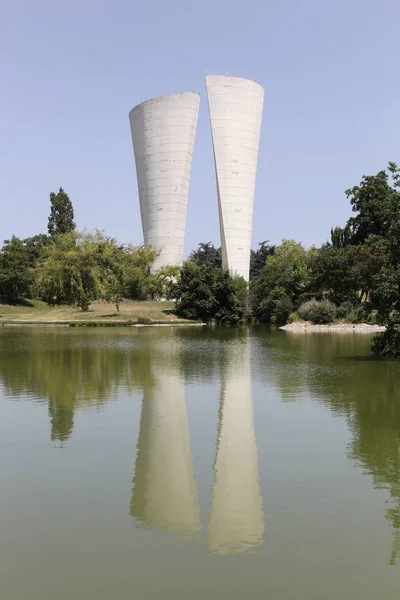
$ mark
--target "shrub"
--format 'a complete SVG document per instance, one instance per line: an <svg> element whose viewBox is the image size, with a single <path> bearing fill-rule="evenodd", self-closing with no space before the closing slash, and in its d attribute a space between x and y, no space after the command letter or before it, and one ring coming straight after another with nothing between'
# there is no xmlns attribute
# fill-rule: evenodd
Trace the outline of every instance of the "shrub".
<svg viewBox="0 0 400 600"><path fill-rule="evenodd" d="M389 358L400 358L400 331L398 327L394 324L390 324L385 332L377 334L372 341L372 350L374 354L384 357Z"/></svg>
<svg viewBox="0 0 400 600"><path fill-rule="evenodd" d="M261 299L261 293L255 304L253 296L251 303L253 307L254 316L260 321L265 322L269 322L277 324L282 324L286 323L289 316L293 309L293 305L292 301L283 288L278 286L274 288Z"/></svg>
<svg viewBox="0 0 400 600"><path fill-rule="evenodd" d="M362 308L363 307L355 307L350 311L348 312L344 320L348 323L362 323L365 319L365 314Z"/></svg>
<svg viewBox="0 0 400 600"><path fill-rule="evenodd" d="M170 295L176 299L176 314L182 318L200 320L206 323L213 322L225 325L229 324L236 325L242 322L246 313L247 291L247 283L241 278L233 278L227 270L206 265L198 266L188 260L181 269L180 274L175 283L170 287Z"/></svg>
<svg viewBox="0 0 400 600"><path fill-rule="evenodd" d="M299 307L298 312L299 315L302 320L309 321L315 324L325 324L332 323L336 317L336 306L328 300L319 301L315 300L311 300L304 303Z"/></svg>
<svg viewBox="0 0 400 600"><path fill-rule="evenodd" d="M148 325L146 324L151 324L153 323L152 319L146 316L143 316L139 315L137 319L137 323L139 324Z"/></svg>
<svg viewBox="0 0 400 600"><path fill-rule="evenodd" d="M353 309L354 308L353 304L349 301L345 301L337 307L336 311L336 315L337 319L346 319L348 315Z"/></svg>
<svg viewBox="0 0 400 600"><path fill-rule="evenodd" d="M353 307L351 311L350 310L346 316L345 321L349 323L356 323L369 322L373 324L370 320L371 318L371 312L369 303L364 303L356 307Z"/></svg>
<svg viewBox="0 0 400 600"><path fill-rule="evenodd" d="M293 305L291 300L286 294L274 299L274 305L273 312L271 318L271 323L282 324L287 323L289 316L293 309Z"/></svg>
<svg viewBox="0 0 400 600"><path fill-rule="evenodd" d="M381 321L377 312L378 311L371 311L367 317L366 322L371 325L381 325Z"/></svg>
<svg viewBox="0 0 400 600"><path fill-rule="evenodd" d="M288 323L293 323L297 322L301 320L297 312L291 312L288 317L287 322Z"/></svg>

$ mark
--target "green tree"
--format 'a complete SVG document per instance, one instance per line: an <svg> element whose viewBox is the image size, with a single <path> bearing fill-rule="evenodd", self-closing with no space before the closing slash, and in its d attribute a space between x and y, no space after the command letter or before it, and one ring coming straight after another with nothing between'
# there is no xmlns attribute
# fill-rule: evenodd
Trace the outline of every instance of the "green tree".
<svg viewBox="0 0 400 600"><path fill-rule="evenodd" d="M251 250L250 259L250 280L258 277L265 265L268 256L273 256L275 252L275 245L269 245L268 241L264 241L259 244L258 250Z"/></svg>
<svg viewBox="0 0 400 600"><path fill-rule="evenodd" d="M107 236L101 230L90 233L72 232L54 237L54 242L44 247L41 258L36 269L36 289L39 296L51 305L64 303L78 307L84 311L88 310L91 302L96 299L102 299L114 303L118 313L123 298L131 298L142 299L150 293L151 286L150 269L158 253L149 246L134 247L129 245L119 246L115 239Z"/></svg>
<svg viewBox="0 0 400 600"><path fill-rule="evenodd" d="M165 298L170 297L170 290L174 288L175 283L180 274L180 269L178 266L168 265L159 269L154 273L152 273L148 279L148 291L152 298Z"/></svg>
<svg viewBox="0 0 400 600"><path fill-rule="evenodd" d="M215 321L220 324L238 324L243 320L245 313L247 286L243 279L230 277L229 271L207 265L198 266L189 260L183 266L176 282L170 288L170 296L176 300L176 311L179 316L190 319L196 319L205 322Z"/></svg>
<svg viewBox="0 0 400 600"><path fill-rule="evenodd" d="M101 253L91 234L81 234L73 231L66 234L57 236L54 242L44 249L43 256L36 269L36 289L39 297L52 305L64 303L78 307L87 312L91 302L101 296L101 271L99 265L99 253Z"/></svg>
<svg viewBox="0 0 400 600"><path fill-rule="evenodd" d="M24 239L23 243L26 250L28 262L30 267L34 268L37 262L40 258L42 254L44 247L52 242L52 238L45 234L37 234L37 235Z"/></svg>
<svg viewBox="0 0 400 600"><path fill-rule="evenodd" d="M346 246L350 243L351 239L351 229L349 223L343 228L336 226L331 229L331 246L337 249L342 248Z"/></svg>
<svg viewBox="0 0 400 600"><path fill-rule="evenodd" d="M190 257L196 265L200 266L205 265L216 267L222 267L222 261L221 248L215 248L214 244L210 241L206 243L199 243L198 249L191 252Z"/></svg>
<svg viewBox="0 0 400 600"><path fill-rule="evenodd" d="M284 322L290 311L297 307L300 300L305 298L308 290L310 281L309 264L310 257L317 251L313 249L307 252L302 245L292 240L283 240L282 244L276 247L274 255L267 257L266 263L259 276L250 283L250 303L254 316L259 320L263 321Z"/></svg>
<svg viewBox="0 0 400 600"><path fill-rule="evenodd" d="M330 246L324 247L310 258L310 289L315 297L321 299L325 298L338 305L345 302L350 302L353 306L362 303L370 299L370 294L375 284L375 277L383 266L384 260L381 241L378 237L370 236L367 242L357 246L347 245L340 247Z"/></svg>
<svg viewBox="0 0 400 600"><path fill-rule="evenodd" d="M25 297L30 295L30 290L33 280L32 270L29 264L29 258L23 241L13 235L10 240L5 240L2 248L0 252L0 294L8 303L15 303L20 301Z"/></svg>
<svg viewBox="0 0 400 600"><path fill-rule="evenodd" d="M346 195L356 216L350 218L347 225L350 231L350 243L359 244L365 242L370 235L387 237L394 218L399 213L400 201L400 193L398 189L400 182L400 171L395 162L390 162L387 171L383 170L372 176L363 176L360 184L346 191Z"/></svg>
<svg viewBox="0 0 400 600"><path fill-rule="evenodd" d="M102 247L99 263L102 285L102 296L106 301L114 303L119 314L120 304L124 298L129 298L141 300L146 298L153 290L155 276L150 276L150 269L157 255L157 251L153 250L150 246L135 247L130 245L119 247L115 239L99 237L96 242ZM162 289L161 273L157 288Z"/></svg>
<svg viewBox="0 0 400 600"><path fill-rule="evenodd" d="M56 195L54 192L50 193L50 202L51 206L50 215L48 221L48 231L51 236L68 233L74 230L76 226L74 220L74 212L72 203L67 193L61 187Z"/></svg>

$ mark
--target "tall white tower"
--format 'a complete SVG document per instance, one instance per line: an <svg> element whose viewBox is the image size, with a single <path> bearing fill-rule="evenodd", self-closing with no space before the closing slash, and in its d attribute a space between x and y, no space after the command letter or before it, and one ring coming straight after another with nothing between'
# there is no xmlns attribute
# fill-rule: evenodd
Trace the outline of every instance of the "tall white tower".
<svg viewBox="0 0 400 600"><path fill-rule="evenodd" d="M133 108L129 115L136 165L144 242L160 252L153 266L155 270L167 265L178 265L182 263L190 174L200 100L200 93L188 92L164 96L146 101Z"/></svg>
<svg viewBox="0 0 400 600"><path fill-rule="evenodd" d="M219 211L223 268L228 268L233 275L240 275L248 282L252 231L253 209L259 143L264 97L264 88L254 81L238 77L214 75L206 75L206 82L213 142Z"/></svg>

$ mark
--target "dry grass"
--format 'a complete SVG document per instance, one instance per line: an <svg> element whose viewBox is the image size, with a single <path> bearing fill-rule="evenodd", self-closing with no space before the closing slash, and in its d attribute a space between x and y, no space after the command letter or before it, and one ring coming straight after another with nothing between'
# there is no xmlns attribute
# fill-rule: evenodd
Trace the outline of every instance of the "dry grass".
<svg viewBox="0 0 400 600"><path fill-rule="evenodd" d="M130 321L134 323L141 322L165 323L190 322L179 318L173 313L174 303L161 301L134 301L126 300L121 303L119 316L117 315L115 306L104 302L98 301L92 303L89 312L84 312L68 306L62 306L50 307L40 301L33 300L24 305L14 305L0 304L0 323L64 323L80 323L84 322L102 324L125 324Z"/></svg>

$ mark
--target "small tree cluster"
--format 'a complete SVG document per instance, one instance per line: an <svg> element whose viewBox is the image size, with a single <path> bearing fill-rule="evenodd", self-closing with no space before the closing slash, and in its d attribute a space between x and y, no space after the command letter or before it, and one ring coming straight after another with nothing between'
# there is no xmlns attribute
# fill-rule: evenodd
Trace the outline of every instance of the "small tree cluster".
<svg viewBox="0 0 400 600"><path fill-rule="evenodd" d="M147 297L152 284L149 271L157 253L149 247L136 248L129 246L119 247L115 239L105 236L102 232L88 233L80 233L73 231L67 234L57 236L53 243L46 247L36 269L36 291L38 296L52 305L63 303L76 306L84 311L88 310L91 302L100 298L114 303L118 312L123 298L143 299Z"/></svg>
<svg viewBox="0 0 400 600"><path fill-rule="evenodd" d="M198 266L192 261L187 261L183 266L175 283L170 286L169 296L176 299L176 311L178 315L188 319L200 320L207 323L213 321L219 324L239 324L243 319L245 315L247 288L246 284L242 278L232 278L228 271L207 265Z"/></svg>

